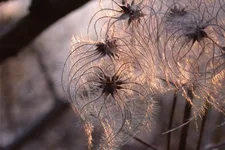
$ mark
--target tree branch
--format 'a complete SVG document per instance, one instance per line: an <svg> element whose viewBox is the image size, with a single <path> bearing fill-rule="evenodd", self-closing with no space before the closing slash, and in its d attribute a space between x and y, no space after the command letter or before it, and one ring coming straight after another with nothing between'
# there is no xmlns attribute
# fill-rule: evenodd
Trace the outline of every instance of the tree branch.
<svg viewBox="0 0 225 150"><path fill-rule="evenodd" d="M20 50L31 42L43 31L52 24L70 12L81 6L85 4L89 0L57 0L53 1L47 0L33 0L33 2L30 8L30 14L21 19L17 24L17 25L4 35L0 39L0 63L1 63L8 58L17 55Z"/></svg>

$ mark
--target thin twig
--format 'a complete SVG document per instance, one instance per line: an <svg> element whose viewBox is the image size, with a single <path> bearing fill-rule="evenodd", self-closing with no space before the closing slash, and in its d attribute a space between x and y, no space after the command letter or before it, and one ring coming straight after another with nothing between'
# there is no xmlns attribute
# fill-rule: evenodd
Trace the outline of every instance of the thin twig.
<svg viewBox="0 0 225 150"><path fill-rule="evenodd" d="M177 100L177 92L175 91L172 105L171 113L169 123L168 130L170 130L172 128L173 118L175 110L175 108ZM167 150L170 150L171 136L171 132L169 132L167 136Z"/></svg>
<svg viewBox="0 0 225 150"><path fill-rule="evenodd" d="M183 123L180 125L172 129L165 132L164 131L162 135L164 135L170 133L183 127L190 123L193 119L192 117L191 119L190 119L184 123Z"/></svg>
<svg viewBox="0 0 225 150"><path fill-rule="evenodd" d="M146 142L134 136L133 139L134 139L140 143L146 146L147 147L148 147L154 150L159 150Z"/></svg>
<svg viewBox="0 0 225 150"><path fill-rule="evenodd" d="M201 125L200 133L197 145L197 150L200 150L203 136L204 132L204 130L205 126L208 113L208 108L209 106L207 102L206 103L206 111L204 117L203 115L203 119Z"/></svg>

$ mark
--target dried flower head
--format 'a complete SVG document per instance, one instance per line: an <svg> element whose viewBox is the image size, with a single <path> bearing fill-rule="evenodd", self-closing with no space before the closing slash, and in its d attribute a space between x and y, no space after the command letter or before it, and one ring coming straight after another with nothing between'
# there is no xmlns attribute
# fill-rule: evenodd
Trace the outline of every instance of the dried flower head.
<svg viewBox="0 0 225 150"><path fill-rule="evenodd" d="M96 125L97 124L103 126L104 132L102 148L111 149L109 148L120 146L126 142L140 131L145 128L149 130L151 127L155 117L157 110L157 106L155 100L148 94L151 94L150 91L138 82L138 78L130 71L130 67L129 63L123 64L118 67L113 63L103 61L99 64L91 64L91 67L85 70L77 76L74 77L70 84L74 88L70 89L69 94L71 97L74 107L79 113L86 124L86 129L88 136L92 135L88 132L92 130L92 124Z"/></svg>
<svg viewBox="0 0 225 150"><path fill-rule="evenodd" d="M100 37L106 37L99 41L81 41L77 40L73 46L72 51L65 64L63 77L64 89L72 103L73 107L80 115L83 121L85 131L88 137L89 148L92 148L92 133L96 125L102 127L103 133L100 149L110 150L118 148L142 130L150 131L154 123L154 119L158 112L158 106L156 101L153 96L169 90L181 94L187 102L185 107L190 104L191 107L187 110L188 115L183 116L191 117L190 120L204 116L209 104L221 112L225 113L224 90L223 84L225 73L224 74L225 54L224 33L225 29L221 18L225 12L222 6L216 7L221 2L209 3L208 1L203 3L188 1L183 1L173 2L167 1L129 0L122 0L121 4L114 0L109 0L110 5L105 8L101 8L91 19L89 24L88 31L93 23L97 37L97 25L100 20L106 20L100 27ZM99 17L98 15L103 12L108 13Z"/></svg>
<svg viewBox="0 0 225 150"><path fill-rule="evenodd" d="M122 22L119 21L128 20L128 22L126 26L125 25L126 28L130 26L131 24L136 22L136 20L139 24L141 20L145 15L142 6L143 1L139 2L136 4L135 0L132 0L130 4L126 1L122 1L122 4L117 3L115 0L111 0L111 1L113 4L105 8L102 8L94 14L89 23L88 29L88 33L89 31L93 20L95 20L93 24L96 35L97 35L97 31L96 27L98 22L101 20L103 21L103 24L100 30L100 34L102 34L102 30L105 29L106 31L106 36L111 27L112 27L118 26L116 27L124 30L123 26L124 26ZM103 13L105 12L107 14L99 15L99 13ZM118 22L118 25L115 24Z"/></svg>
<svg viewBox="0 0 225 150"><path fill-rule="evenodd" d="M69 55L65 64L62 79L63 83L65 83L67 87L68 86L72 80L78 76L85 70L90 67L91 62L92 63L97 62L104 58L106 59L110 59L110 61L112 61L116 59L119 59L119 57L123 57L123 55L127 55L123 47L124 52L119 49L124 46L119 46L120 43L118 42L117 38L111 38L113 39L106 38L105 40L101 41L84 40L77 38L75 38L72 47L72 51L70 55ZM66 92L66 87L64 89Z"/></svg>
<svg viewBox="0 0 225 150"><path fill-rule="evenodd" d="M217 67L215 62L218 62L217 59L223 52L223 46L217 42L216 36L221 37L220 30L222 30L221 26L216 25L216 19L212 16L207 16L206 13L200 13L198 9L194 9L190 12L191 6L189 6L189 10L185 12L186 13L180 16L176 15L172 17L170 12L169 14L164 16L167 19L162 19L162 30L158 33L162 32L166 34L159 34L159 38L158 49L162 55L163 62L168 65L168 69L175 75L179 78L176 74L178 73L182 76L191 81L194 76L195 80L197 76L203 76L206 72L208 73L211 72L212 74ZM179 10L175 7L172 11L173 13ZM179 12L184 12L183 8ZM191 78L186 76L191 74ZM219 65L219 63L216 64Z"/></svg>
<svg viewBox="0 0 225 150"><path fill-rule="evenodd" d="M141 4L135 5L135 4L134 0L132 0L131 4L128 4L128 2L125 6L125 4L121 5L118 4L114 1L122 10L121 13L122 13L119 17L119 18L117 19L122 20L128 19L128 26L132 23L130 22L135 22L133 21L138 20L139 23L142 16L143 18L144 16L144 15L142 11L141 10L140 6L139 5Z"/></svg>
<svg viewBox="0 0 225 150"><path fill-rule="evenodd" d="M188 15L188 13L185 7L181 7L180 5L177 6L176 4L175 6L171 6L168 10L169 11L165 13L165 18L167 22L171 22L176 20L177 18L177 22L179 18L184 17L187 13Z"/></svg>
<svg viewBox="0 0 225 150"><path fill-rule="evenodd" d="M112 59L112 58L119 57L119 56L116 52L117 49L116 40L109 40L107 38L105 42L99 42L95 44L97 53L99 53L101 57L108 56Z"/></svg>

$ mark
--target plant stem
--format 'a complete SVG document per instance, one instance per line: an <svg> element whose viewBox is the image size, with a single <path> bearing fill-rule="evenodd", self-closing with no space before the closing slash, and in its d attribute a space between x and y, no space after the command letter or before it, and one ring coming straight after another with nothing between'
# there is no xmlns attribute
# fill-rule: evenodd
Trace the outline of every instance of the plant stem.
<svg viewBox="0 0 225 150"><path fill-rule="evenodd" d="M136 137L133 137L133 139L134 139L140 143L146 146L147 147L151 148L153 150L159 150L157 149L146 142Z"/></svg>
<svg viewBox="0 0 225 150"><path fill-rule="evenodd" d="M180 137L179 150L185 150L186 148L186 143L189 126L189 123L182 128ZM185 123L190 119L191 113L191 108L192 108L190 103L186 100L185 108L184 113L183 119L183 123ZM187 94L190 99L193 100L193 94L191 90L189 89L188 88Z"/></svg>
<svg viewBox="0 0 225 150"><path fill-rule="evenodd" d="M168 129L169 130L172 128L173 118L175 110L175 108L177 100L177 92L175 91L173 100L171 112L170 117ZM170 150L171 134L171 133L170 131L167 135L167 150Z"/></svg>
<svg viewBox="0 0 225 150"><path fill-rule="evenodd" d="M200 133L197 145L197 150L200 150L201 145L204 132L205 125L208 113L208 110L209 106L207 102L206 103L206 111L204 117L203 115L203 119L201 125Z"/></svg>

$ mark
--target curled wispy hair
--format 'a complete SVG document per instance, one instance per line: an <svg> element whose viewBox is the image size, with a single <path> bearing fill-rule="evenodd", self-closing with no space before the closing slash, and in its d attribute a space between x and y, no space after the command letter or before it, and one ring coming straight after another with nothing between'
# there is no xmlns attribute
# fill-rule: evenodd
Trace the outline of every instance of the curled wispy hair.
<svg viewBox="0 0 225 150"><path fill-rule="evenodd" d="M95 125L102 127L103 131L100 148L107 150L116 149L127 142L139 132L143 130L150 131L154 123L154 119L158 112L158 105L156 101L153 97L161 92L173 91L177 94L181 94L186 101L186 106L190 103L187 113L192 111L192 115L189 120L200 118L205 115L209 104L221 112L225 113L224 88L223 84L225 75L224 70L225 59L224 54L225 50L224 35L224 23L221 18L225 14L225 10L219 2L208 2L178 1L170 4L170 1L122 0L121 4L114 0L110 0L110 7L102 8L91 18L88 29L89 31L93 24L97 37L96 41L75 39L71 53L68 57L64 67L62 80L64 88L73 107L82 119L85 130L88 137L89 149L92 147L92 134ZM97 33L97 26L99 22L105 20L100 28L100 36ZM99 17L100 13L109 13ZM104 37L101 41L98 38L100 37Z"/></svg>
<svg viewBox="0 0 225 150"><path fill-rule="evenodd" d="M188 12L187 13L186 8L179 5L177 5L179 6L175 5L169 9L168 8L168 12L165 13L165 18L167 22L172 22L177 20L175 19L179 19L177 18L185 16Z"/></svg>
<svg viewBox="0 0 225 150"><path fill-rule="evenodd" d="M105 29L107 34L109 30L113 27L116 27L117 29L124 30L130 26L133 25L137 26L144 23L146 22L145 19L142 19L150 12L149 10L151 10L153 9L148 6L147 8L146 5L143 5L147 2L144 0L139 1L137 0L133 0L129 2L127 1L122 1L122 4L119 3L114 0L111 0L111 5L107 6L102 8L94 14L89 23L88 29L88 33L91 28L93 23L93 27L96 34L97 36L97 26L98 22L102 20L103 21L103 25L101 27L100 32L101 36L102 34L103 29ZM146 9L148 10L149 11L146 11ZM102 15L99 14L101 13ZM107 14L102 14L105 13Z"/></svg>
<svg viewBox="0 0 225 150"><path fill-rule="evenodd" d="M104 134L101 146L102 149L110 149L114 147L119 147L130 139L140 131L144 129L150 130L157 112L157 105L153 98L152 98L148 89L138 82L138 79L134 73L130 71L130 63L120 64L122 65L117 65L108 61L103 61L98 65L93 63L90 68L85 69L82 73L71 81L74 87L70 92L71 97L74 107L84 121L88 132L88 136L91 136L92 126L98 124L102 126L104 130ZM89 138L91 142L92 137L89 137Z"/></svg>
<svg viewBox="0 0 225 150"><path fill-rule="evenodd" d="M210 82L210 87L209 91L211 92L210 96L212 101L211 104L218 110L224 114L225 114L225 96L224 89L225 75L225 71L223 68L223 70L214 75Z"/></svg>
<svg viewBox="0 0 225 150"><path fill-rule="evenodd" d="M82 72L91 67L91 64L96 63L100 63L101 59L105 59L109 61L118 61L122 59L123 59L123 57L133 58L133 54L128 51L130 51L125 42L119 38L114 37L112 38L107 37L104 39L100 41L96 41L84 39L81 39L80 37L76 37L73 39L72 50L65 63L64 66L62 77L63 88L65 92L69 90L70 92L70 85L73 81L76 78L82 74Z"/></svg>
<svg viewBox="0 0 225 150"><path fill-rule="evenodd" d="M163 28L159 33L163 33L165 34L160 34L159 39L158 49L163 53L163 57L165 64L168 63L172 73L177 74L177 72L174 72L172 68L177 68L174 70L182 70L187 73L192 74L196 77L197 75L201 76L206 73L214 73L215 68L218 68L214 62L219 56L223 55L224 48L217 40L217 38L224 38L220 31L224 29L216 23L216 17L208 14L206 10L202 12L195 8L191 9L189 5L189 10L187 10L183 7L179 8L175 5L175 6L169 8L167 15L165 15L165 19L162 19ZM186 70L186 64L187 60L191 65L190 70ZM179 15L174 15L174 13L179 13ZM184 78L186 76L183 74ZM207 6L204 7L207 9Z"/></svg>

